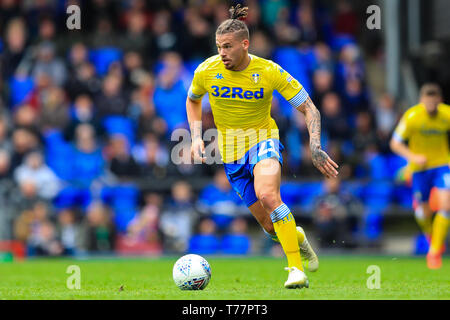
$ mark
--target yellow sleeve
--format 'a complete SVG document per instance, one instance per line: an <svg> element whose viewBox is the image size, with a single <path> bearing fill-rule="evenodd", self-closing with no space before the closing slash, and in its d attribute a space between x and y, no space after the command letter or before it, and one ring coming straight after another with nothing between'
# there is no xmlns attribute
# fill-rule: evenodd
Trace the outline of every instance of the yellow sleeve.
<svg viewBox="0 0 450 320"><path fill-rule="evenodd" d="M411 134L411 118L409 113L408 112L403 115L398 124L393 134L393 138L398 141L404 141L409 139Z"/></svg>
<svg viewBox="0 0 450 320"><path fill-rule="evenodd" d="M203 95L207 92L204 86L204 71L202 67L202 65L198 66L194 73L194 76L190 87L188 93L189 98L192 100L196 100L201 99Z"/></svg>
<svg viewBox="0 0 450 320"><path fill-rule="evenodd" d="M304 87L294 78L286 71L277 64L273 63L274 70L272 71L273 77L274 89L278 91L294 108L296 108L306 101L309 96Z"/></svg>

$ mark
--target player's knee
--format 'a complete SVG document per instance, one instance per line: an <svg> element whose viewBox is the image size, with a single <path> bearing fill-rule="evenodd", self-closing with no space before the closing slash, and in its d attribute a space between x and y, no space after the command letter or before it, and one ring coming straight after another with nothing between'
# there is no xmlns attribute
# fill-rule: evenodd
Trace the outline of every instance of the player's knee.
<svg viewBox="0 0 450 320"><path fill-rule="evenodd" d="M271 212L275 210L276 208L282 204L281 198L279 193L273 190L263 190L257 194L258 198L261 202L266 210L270 211Z"/></svg>

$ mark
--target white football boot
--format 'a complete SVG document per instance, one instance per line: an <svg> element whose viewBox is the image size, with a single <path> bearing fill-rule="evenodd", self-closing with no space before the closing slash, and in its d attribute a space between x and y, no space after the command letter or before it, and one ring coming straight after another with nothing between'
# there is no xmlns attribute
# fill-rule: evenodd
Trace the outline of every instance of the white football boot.
<svg viewBox="0 0 450 320"><path fill-rule="evenodd" d="M290 289L301 288L305 287L308 288L309 286L309 282L304 272L295 267L287 267L284 269L289 271L289 275L287 280L284 285L284 287Z"/></svg>
<svg viewBox="0 0 450 320"><path fill-rule="evenodd" d="M309 243L306 237L306 235L303 229L299 226L297 226L297 230L303 234L304 236L304 240L302 244L299 244L301 257L305 260L305 264L304 262L305 267L308 271L313 272L317 271L319 267L319 260L316 254Z"/></svg>

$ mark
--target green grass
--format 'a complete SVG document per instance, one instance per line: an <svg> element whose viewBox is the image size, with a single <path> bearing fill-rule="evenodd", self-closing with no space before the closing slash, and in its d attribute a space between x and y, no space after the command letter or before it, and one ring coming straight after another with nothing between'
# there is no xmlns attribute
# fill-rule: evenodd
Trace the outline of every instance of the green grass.
<svg viewBox="0 0 450 320"><path fill-rule="evenodd" d="M181 299L185 300L196 299L260 299L264 300L275 299L291 300L296 299L450 299L450 258L443 259L444 266L439 270L427 270L424 257L404 257L356 256L322 256L319 272L309 273L310 289L288 290L283 288L283 284L287 277L287 272L283 270L285 263L284 258L227 258L206 256L212 268L212 279L204 291L181 291L174 284L172 278L172 266L178 257L167 257L151 259L99 259L93 260L49 259L31 260L20 262L0 263L0 299ZM69 290L65 284L70 275L65 272L69 265L78 265L81 270L81 290ZM381 271L381 288L373 290L367 288L366 283L369 276L366 272L368 265L378 265ZM123 291L118 290L123 285Z"/></svg>

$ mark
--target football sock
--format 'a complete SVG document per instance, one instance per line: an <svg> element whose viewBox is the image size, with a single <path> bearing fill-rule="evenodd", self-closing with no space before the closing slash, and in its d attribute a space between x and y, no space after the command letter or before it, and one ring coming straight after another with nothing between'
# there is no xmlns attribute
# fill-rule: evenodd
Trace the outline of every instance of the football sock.
<svg viewBox="0 0 450 320"><path fill-rule="evenodd" d="M284 204L282 204L274 210L271 214L271 218L274 225L274 228L279 241L286 255L288 262L288 268L296 267L303 272L303 267L301 261L299 245L298 241L296 225L295 220L289 208Z"/></svg>
<svg viewBox="0 0 450 320"><path fill-rule="evenodd" d="M300 245L304 242L305 238L305 235L303 231L296 229L297 231L297 237L299 245ZM271 234L264 229L263 228L264 233L271 239L274 241L279 243L280 242L276 234L274 235Z"/></svg>
<svg viewBox="0 0 450 320"><path fill-rule="evenodd" d="M424 212L422 207L418 206L415 210L415 218L421 230L428 239L429 239L432 231L432 217L427 217Z"/></svg>
<svg viewBox="0 0 450 320"><path fill-rule="evenodd" d="M433 221L432 232L430 251L432 254L436 254L440 253L445 240L447 235L448 229L450 222L450 212L443 211L439 211L435 216Z"/></svg>

